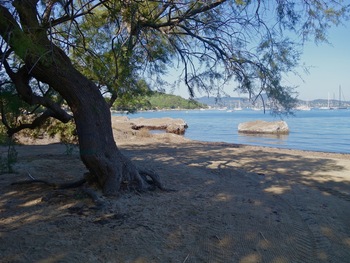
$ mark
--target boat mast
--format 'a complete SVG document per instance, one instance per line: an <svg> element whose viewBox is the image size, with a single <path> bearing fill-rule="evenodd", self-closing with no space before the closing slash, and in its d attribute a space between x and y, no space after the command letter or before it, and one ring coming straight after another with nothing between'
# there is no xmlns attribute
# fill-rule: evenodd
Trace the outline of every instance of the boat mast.
<svg viewBox="0 0 350 263"><path fill-rule="evenodd" d="M328 110L330 107L330 95L328 91L328 101L327 106L328 104Z"/></svg>

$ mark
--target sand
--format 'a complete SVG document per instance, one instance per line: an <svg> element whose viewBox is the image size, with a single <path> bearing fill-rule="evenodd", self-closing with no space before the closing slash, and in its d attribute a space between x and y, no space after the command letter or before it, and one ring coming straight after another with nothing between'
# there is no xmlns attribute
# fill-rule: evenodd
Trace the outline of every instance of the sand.
<svg viewBox="0 0 350 263"><path fill-rule="evenodd" d="M93 202L78 189L54 190L42 184L24 185L11 185L12 182L28 179L28 172L35 178L59 182L69 181L80 178L86 170L79 158L77 149L70 155L65 154L66 146L59 144L28 145L17 146L18 160L14 167L16 174L0 174L0 262L7 262L161 262L280 262L350 262L350 155L299 151L219 143L206 143L186 140L180 136L169 134L150 135L142 131L137 133L115 129L115 136L120 149L140 166L146 166L158 172L165 186L178 190L174 192L155 191L144 193L125 193L117 199L105 199L106 207L103 211L96 209Z"/></svg>

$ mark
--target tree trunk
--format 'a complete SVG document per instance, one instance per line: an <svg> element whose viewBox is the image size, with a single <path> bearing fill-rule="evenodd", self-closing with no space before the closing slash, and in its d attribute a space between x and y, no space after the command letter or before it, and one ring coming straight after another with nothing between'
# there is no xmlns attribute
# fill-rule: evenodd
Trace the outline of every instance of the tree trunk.
<svg viewBox="0 0 350 263"><path fill-rule="evenodd" d="M123 155L119 150L114 140L111 122L111 114L108 105L95 84L84 76L74 68L69 59L58 48L54 50L62 55L54 57L54 66L48 67L39 63L33 68L32 74L38 79L47 83L60 93L69 105L72 111L76 125L79 142L80 154L82 160L92 176L96 178L105 195L116 195L120 188L122 181L127 183L129 187L136 188L141 190L145 188L147 184L145 178L141 176L137 169L130 160Z"/></svg>

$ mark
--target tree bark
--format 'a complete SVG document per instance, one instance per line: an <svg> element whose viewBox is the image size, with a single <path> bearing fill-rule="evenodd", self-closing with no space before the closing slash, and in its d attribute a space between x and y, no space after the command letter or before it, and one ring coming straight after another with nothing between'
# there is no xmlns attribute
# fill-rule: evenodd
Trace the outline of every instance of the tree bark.
<svg viewBox="0 0 350 263"><path fill-rule="evenodd" d="M111 121L111 114L108 105L95 84L89 80L73 67L68 57L55 47L53 54L60 54L53 57L53 65L49 68L39 63L34 67L31 73L34 77L48 84L58 91L67 102L72 111L76 125L81 159L90 172L97 180L105 195L116 195L120 189L122 181L127 183L129 187L135 188L141 190L145 189L147 184L144 178L140 176L138 171L131 161L120 152L114 140Z"/></svg>

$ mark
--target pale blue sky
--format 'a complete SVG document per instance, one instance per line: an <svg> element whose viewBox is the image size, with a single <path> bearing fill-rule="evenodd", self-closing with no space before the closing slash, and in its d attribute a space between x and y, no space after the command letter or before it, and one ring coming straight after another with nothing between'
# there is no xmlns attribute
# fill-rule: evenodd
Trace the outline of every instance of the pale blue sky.
<svg viewBox="0 0 350 263"><path fill-rule="evenodd" d="M317 45L312 42L307 43L303 50L303 54L301 58L301 63L304 63L311 67L308 74L301 72L304 82L297 78L290 78L289 81L292 85L297 85L300 99L310 100L320 98L327 98L329 93L332 99L334 95L337 100L338 96L339 85L341 85L345 99L350 100L350 21L346 25L332 28L329 32L328 37L330 44L324 43Z"/></svg>
<svg viewBox="0 0 350 263"><path fill-rule="evenodd" d="M308 74L300 69L299 72L303 80L296 76L292 76L285 80L289 86L298 86L297 91L299 94L299 98L304 100L321 99L327 99L328 95L332 98L338 99L339 95L338 94L339 86L341 86L343 95L346 100L350 100L350 21L347 21L346 24L331 28L328 32L328 39L331 44L324 43L317 45L313 42L309 42L305 45L301 59L300 64L304 63L310 67ZM189 97L188 93L185 87L174 90L174 94L179 95L185 98ZM233 93L232 90L227 89L226 92L232 96L237 96L237 93Z"/></svg>

